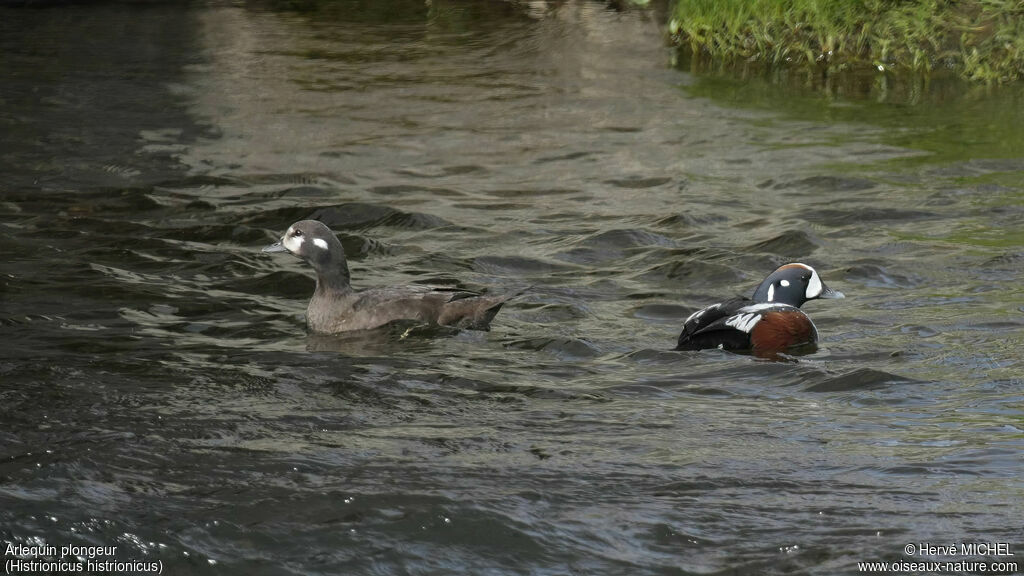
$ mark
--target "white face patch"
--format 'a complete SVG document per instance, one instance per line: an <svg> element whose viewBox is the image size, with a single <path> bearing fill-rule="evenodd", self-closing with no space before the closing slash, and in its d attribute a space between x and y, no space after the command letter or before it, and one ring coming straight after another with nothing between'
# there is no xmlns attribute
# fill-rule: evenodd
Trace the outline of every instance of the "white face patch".
<svg viewBox="0 0 1024 576"><path fill-rule="evenodd" d="M313 244L318 247L324 250L328 250L328 244L324 239L318 238L314 238L313 240Z"/></svg>
<svg viewBox="0 0 1024 576"><path fill-rule="evenodd" d="M303 236L293 236L291 227L285 234L284 240L282 242L283 246L291 252L297 254L304 240Z"/></svg>
<svg viewBox="0 0 1024 576"><path fill-rule="evenodd" d="M788 287L790 284L789 280L783 279L780 281L780 285L784 287Z"/></svg>
<svg viewBox="0 0 1024 576"><path fill-rule="evenodd" d="M769 302L773 301L774 296L775 286L776 285L772 284L769 287L767 294L767 299ZM781 281L787 284L788 284L788 282L784 280L783 281Z"/></svg>
<svg viewBox="0 0 1024 576"><path fill-rule="evenodd" d="M749 333L760 320L762 316L758 313L743 313L732 316L725 323L725 324L745 333Z"/></svg>
<svg viewBox="0 0 1024 576"><path fill-rule="evenodd" d="M809 278L805 296L808 299L812 299L818 297L822 292L822 283L816 272L812 268L810 280Z"/></svg>

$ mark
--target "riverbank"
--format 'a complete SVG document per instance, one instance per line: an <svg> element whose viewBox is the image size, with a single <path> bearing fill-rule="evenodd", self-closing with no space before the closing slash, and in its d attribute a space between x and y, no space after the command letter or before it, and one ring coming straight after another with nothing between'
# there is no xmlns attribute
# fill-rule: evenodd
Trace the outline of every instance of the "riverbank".
<svg viewBox="0 0 1024 576"><path fill-rule="evenodd" d="M787 66L817 69L825 73L870 68L883 72L929 73L948 70L964 78L983 83L1003 83L1024 79L1024 4L1014 0L950 2L938 0L831 2L811 0L678 0L670 26L673 39L703 59L724 64L753 62L769 66Z"/></svg>

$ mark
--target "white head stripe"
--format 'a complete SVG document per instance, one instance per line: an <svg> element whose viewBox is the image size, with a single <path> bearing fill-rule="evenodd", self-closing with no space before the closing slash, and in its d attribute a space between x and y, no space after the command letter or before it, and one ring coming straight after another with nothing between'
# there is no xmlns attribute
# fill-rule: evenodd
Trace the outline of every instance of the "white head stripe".
<svg viewBox="0 0 1024 576"><path fill-rule="evenodd" d="M322 249L327 250L328 248L328 244L324 239L320 238L314 238L313 240L313 244L318 247Z"/></svg>
<svg viewBox="0 0 1024 576"><path fill-rule="evenodd" d="M812 270L811 276L808 283L805 295L806 299L812 299L817 297L821 294L823 287L820 279L816 272Z"/></svg>
<svg viewBox="0 0 1024 576"><path fill-rule="evenodd" d="M767 299L769 302L773 301L775 286L776 285L772 284L769 287L767 294ZM784 279L782 282L786 282Z"/></svg>
<svg viewBox="0 0 1024 576"><path fill-rule="evenodd" d="M784 279L781 280L780 281L780 285L784 287L788 287L790 284L790 283L788 280Z"/></svg>

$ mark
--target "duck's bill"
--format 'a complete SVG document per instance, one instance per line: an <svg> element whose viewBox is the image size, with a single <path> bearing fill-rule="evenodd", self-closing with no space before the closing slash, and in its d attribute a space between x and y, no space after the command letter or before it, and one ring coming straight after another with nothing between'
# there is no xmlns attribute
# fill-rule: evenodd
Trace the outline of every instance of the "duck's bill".
<svg viewBox="0 0 1024 576"><path fill-rule="evenodd" d="M846 297L842 292L832 289L824 285L821 294L817 297L824 299L841 299Z"/></svg>
<svg viewBox="0 0 1024 576"><path fill-rule="evenodd" d="M262 249L262 252L267 253L285 252L287 250L280 241L268 246L267 246Z"/></svg>

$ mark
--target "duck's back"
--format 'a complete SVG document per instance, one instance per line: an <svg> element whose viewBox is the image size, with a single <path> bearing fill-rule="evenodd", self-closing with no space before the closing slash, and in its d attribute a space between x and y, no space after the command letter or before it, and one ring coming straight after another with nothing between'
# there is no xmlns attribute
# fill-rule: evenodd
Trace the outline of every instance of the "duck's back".
<svg viewBox="0 0 1024 576"><path fill-rule="evenodd" d="M731 350L777 351L801 345L814 344L817 340L817 331L812 321L797 307L780 303L757 303L745 297L737 297L695 312L685 322L675 350L697 350L711 348Z"/></svg>
<svg viewBox="0 0 1024 576"><path fill-rule="evenodd" d="M732 327L724 324L725 320L741 309L753 303L748 297L735 297L726 301L709 306L695 312L686 319L683 329L678 339L676 350L696 350L720 347L728 349L742 349L749 346L749 336L745 333L736 330Z"/></svg>
<svg viewBox="0 0 1024 576"><path fill-rule="evenodd" d="M467 291L424 286L411 285L403 286L374 288L363 291L350 291L343 293L328 293L317 290L307 309L307 321L310 330L320 333L334 333L375 328L398 320L411 320L420 322L486 330L506 298L494 296L483 296Z"/></svg>

